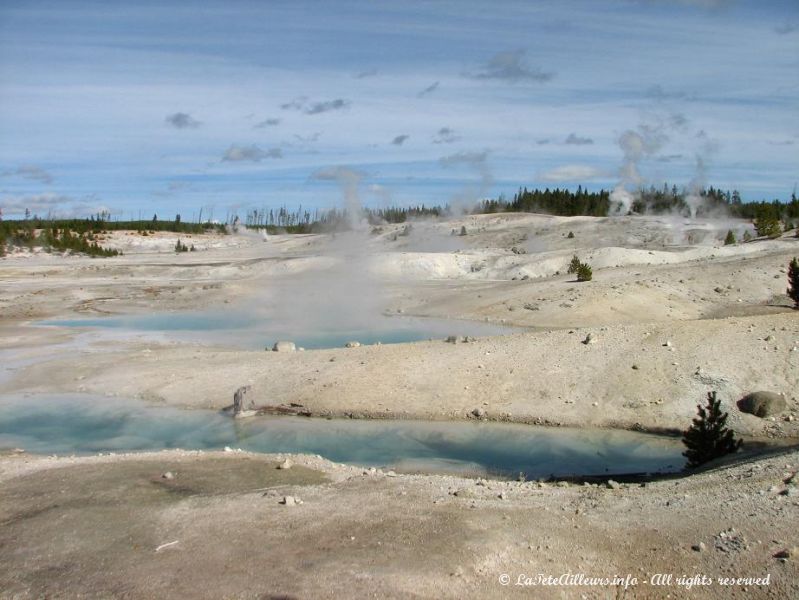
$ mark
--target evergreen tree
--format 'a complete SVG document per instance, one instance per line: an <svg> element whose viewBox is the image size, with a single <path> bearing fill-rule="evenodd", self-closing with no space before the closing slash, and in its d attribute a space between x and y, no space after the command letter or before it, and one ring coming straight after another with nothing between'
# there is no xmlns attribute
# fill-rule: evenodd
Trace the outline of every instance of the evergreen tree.
<svg viewBox="0 0 799 600"><path fill-rule="evenodd" d="M795 256L789 264L788 276L789 286L787 290L787 293L794 302L794 308L799 310L799 262Z"/></svg>
<svg viewBox="0 0 799 600"><path fill-rule="evenodd" d="M694 468L714 459L736 451L742 445L742 441L735 439L733 431L726 427L727 413L721 413L720 401L714 392L708 392L707 405L703 407L697 404L698 417L694 418L691 427L683 433L683 443L688 449L682 454L688 459L687 468Z"/></svg>
<svg viewBox="0 0 799 600"><path fill-rule="evenodd" d="M577 276L577 281L581 282L588 281L592 280L592 268L586 263L580 263L579 267L578 267L576 272Z"/></svg>
<svg viewBox="0 0 799 600"><path fill-rule="evenodd" d="M569 274L576 274L581 264L582 264L579 259L577 255L574 255L570 262L567 272Z"/></svg>
<svg viewBox="0 0 799 600"><path fill-rule="evenodd" d="M725 246L726 245L732 245L736 243L737 241L735 235L732 230L728 230L728 232L724 241Z"/></svg>
<svg viewBox="0 0 799 600"><path fill-rule="evenodd" d="M782 232L779 220L777 217L767 211L762 211L754 223L755 228L758 236L774 238L778 237Z"/></svg>

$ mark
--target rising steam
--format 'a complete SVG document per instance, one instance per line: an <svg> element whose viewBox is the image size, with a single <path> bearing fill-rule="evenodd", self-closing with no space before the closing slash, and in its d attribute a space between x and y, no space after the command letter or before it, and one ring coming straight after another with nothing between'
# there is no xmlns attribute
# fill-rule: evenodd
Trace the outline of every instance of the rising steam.
<svg viewBox="0 0 799 600"><path fill-rule="evenodd" d="M364 177L364 173L342 166L335 166L337 167L326 168L315 172L311 177L316 180L323 181L333 181L337 182L341 190L344 207L352 229L358 229L362 228L362 207L359 192L359 186Z"/></svg>
<svg viewBox="0 0 799 600"><path fill-rule="evenodd" d="M643 182L639 167L641 160L656 153L669 139L659 128L655 128L645 125L640 125L637 130L627 130L620 137L618 143L624 155L623 163L620 169L620 180L609 197L616 207L616 212L620 214L626 214L630 212L635 198L628 188L638 188Z"/></svg>
<svg viewBox="0 0 799 600"><path fill-rule="evenodd" d="M480 200L487 194L493 182L493 176L487 163L488 151L480 152L462 152L444 157L439 160L440 165L446 168L461 166L465 166L479 175L478 184L465 187L454 195L451 200L451 206L454 212L467 213Z"/></svg>

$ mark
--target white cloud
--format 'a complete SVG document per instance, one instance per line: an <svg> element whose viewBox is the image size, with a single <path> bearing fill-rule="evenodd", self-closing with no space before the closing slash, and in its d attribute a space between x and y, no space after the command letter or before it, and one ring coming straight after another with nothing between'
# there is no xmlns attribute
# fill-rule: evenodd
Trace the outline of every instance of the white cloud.
<svg viewBox="0 0 799 600"><path fill-rule="evenodd" d="M17 176L26 179L41 182L49 185L53 182L53 178L51 174L43 169L35 165L22 165L15 169L2 172L0 176L6 177L13 176Z"/></svg>
<svg viewBox="0 0 799 600"><path fill-rule="evenodd" d="M481 70L469 76L475 79L494 80L503 80L511 83L528 82L540 83L550 81L555 75L551 72L544 72L540 67L532 67L527 64L525 58L526 52L522 49L497 53L487 62Z"/></svg>
<svg viewBox="0 0 799 600"><path fill-rule="evenodd" d="M594 139L579 136L574 133L572 133L565 139L564 143L568 145L590 145L594 143Z"/></svg>
<svg viewBox="0 0 799 600"><path fill-rule="evenodd" d="M230 162L240 162L244 161L255 162L259 162L263 159L267 158L272 159L279 159L283 157L282 149L278 148L272 148L268 150L263 150L254 144L247 146L240 146L235 144L230 146L223 156L222 160Z"/></svg>
<svg viewBox="0 0 799 600"><path fill-rule="evenodd" d="M8 196L0 198L0 207L4 216L24 216L27 209L31 216L67 218L76 217L86 217L99 212L109 212L108 207L100 204L95 196L91 195L81 198L76 198L66 195L47 192L40 194Z"/></svg>
<svg viewBox="0 0 799 600"><path fill-rule="evenodd" d="M537 178L541 181L548 182L576 182L598 179L608 176L605 172L597 168L585 165L565 165L539 174Z"/></svg>

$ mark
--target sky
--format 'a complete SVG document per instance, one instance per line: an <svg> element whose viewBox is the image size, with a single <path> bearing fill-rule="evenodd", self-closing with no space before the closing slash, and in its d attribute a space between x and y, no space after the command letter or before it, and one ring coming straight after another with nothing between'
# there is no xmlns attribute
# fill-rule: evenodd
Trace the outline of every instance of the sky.
<svg viewBox="0 0 799 600"><path fill-rule="evenodd" d="M795 0L595 0L319 1L161 0L156 2L0 0L0 206L6 219L25 212L82 217L106 209L118 218L145 216L203 218L279 206L327 209L341 204L347 194L370 206L428 204L466 206L482 198L512 195L521 187L635 188L642 185L712 186L739 190L745 200L789 198L799 178L799 3Z"/></svg>

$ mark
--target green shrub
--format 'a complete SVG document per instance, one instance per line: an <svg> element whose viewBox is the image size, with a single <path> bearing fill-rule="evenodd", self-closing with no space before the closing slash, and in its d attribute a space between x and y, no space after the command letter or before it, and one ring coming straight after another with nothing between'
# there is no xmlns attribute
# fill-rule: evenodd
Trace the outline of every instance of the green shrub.
<svg viewBox="0 0 799 600"><path fill-rule="evenodd" d="M586 263L580 263L579 267L578 267L576 272L577 276L577 280L581 282L588 281L592 280L592 268Z"/></svg>
<svg viewBox="0 0 799 600"><path fill-rule="evenodd" d="M586 263L581 262L578 256L574 255L570 262L567 272L569 274L577 274L577 281L583 282L584 281L590 281L592 278L592 268Z"/></svg>
<svg viewBox="0 0 799 600"><path fill-rule="evenodd" d="M736 452L742 444L742 440L736 440L733 431L726 427L727 413L721 413L720 401L716 396L716 392L708 392L707 403L705 407L697 404L698 416L693 421L691 427L683 433L682 442L688 449L682 454L688 459L687 468L693 468L727 454Z"/></svg>
<svg viewBox="0 0 799 600"><path fill-rule="evenodd" d="M724 243L726 245L732 245L736 244L737 241L734 233L732 230L728 230L728 232L725 238Z"/></svg>

